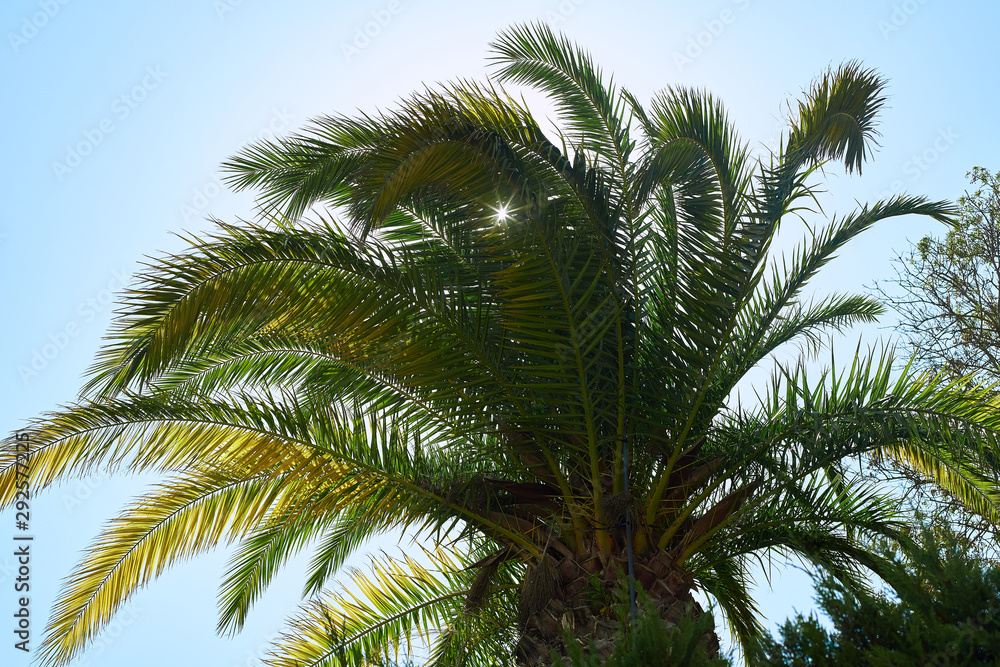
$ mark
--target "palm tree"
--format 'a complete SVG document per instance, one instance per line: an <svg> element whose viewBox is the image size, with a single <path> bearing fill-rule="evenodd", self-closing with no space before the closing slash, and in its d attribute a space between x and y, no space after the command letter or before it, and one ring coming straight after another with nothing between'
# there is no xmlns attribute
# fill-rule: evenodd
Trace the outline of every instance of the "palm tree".
<svg viewBox="0 0 1000 667"><path fill-rule="evenodd" d="M325 666L375 663L419 634L429 640L432 664L548 664L552 651L564 655L564 629L606 654L617 630L602 605L626 570L666 621L701 610L691 594L700 589L718 604L734 633L749 646L761 629L748 581L751 565L779 554L798 556L851 583L884 563L864 546L873 535L902 539L892 502L852 477L849 461L865 456L891 457L915 467L993 522L999 519L994 438L1000 425L986 393L905 370L893 380L891 351L855 356L847 370L809 378L801 366L780 368L757 406L746 410L729 399L746 373L788 342L820 348L822 333L876 320L882 308L868 296L837 295L811 302L801 296L810 278L848 241L882 219L916 213L947 222L951 206L901 195L814 226L788 260L768 260L782 218L808 212L818 170L834 161L859 172L871 149L885 82L856 63L843 65L812 84L775 155L758 160L734 132L719 102L704 92L672 87L656 96L647 112L629 92L606 81L586 53L542 25L509 28L494 43L491 84L460 83L414 95L389 114L320 118L298 136L251 146L226 165L234 187L260 189L263 218L192 239L189 251L152 262L129 292L78 402L31 425L30 481L34 489L100 467L163 472L166 481L109 523L67 583L54 609L40 655L46 665L65 664L80 652L128 597L174 562L227 542L239 542L219 597L219 632L235 632L283 562L307 546L313 548L305 602L267 664ZM369 574L355 573L351 588L331 585L342 564L365 540L396 529L420 537L424 552L376 559ZM562 128L555 143L502 84L530 84L553 98ZM11 503L19 470L12 441L3 452L0 501Z"/></svg>

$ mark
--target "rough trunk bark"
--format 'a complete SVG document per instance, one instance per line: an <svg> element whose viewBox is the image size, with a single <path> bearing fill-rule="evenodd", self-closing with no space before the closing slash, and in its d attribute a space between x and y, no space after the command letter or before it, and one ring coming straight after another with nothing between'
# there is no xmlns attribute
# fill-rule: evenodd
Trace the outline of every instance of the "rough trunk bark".
<svg viewBox="0 0 1000 667"><path fill-rule="evenodd" d="M550 557L528 570L524 583L519 611L522 633L517 646L517 664L527 667L550 667L553 663L553 651L569 666L564 636L567 631L584 650L585 654L597 653L604 662L621 639L619 622L614 609L615 590L621 583L620 573L628 571L625 558L603 557L595 554L576 559L564 558L558 562ZM685 615L697 617L705 613L691 593L692 585L683 572L674 567L664 551L636 557L635 562L635 578L668 627L672 627ZM702 640L709 655L715 655L719 649L718 639L713 629Z"/></svg>

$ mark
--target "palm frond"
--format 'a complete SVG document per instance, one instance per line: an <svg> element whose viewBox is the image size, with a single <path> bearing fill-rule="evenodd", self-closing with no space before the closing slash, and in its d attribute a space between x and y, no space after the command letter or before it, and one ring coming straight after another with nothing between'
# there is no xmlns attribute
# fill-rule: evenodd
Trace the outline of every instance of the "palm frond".
<svg viewBox="0 0 1000 667"><path fill-rule="evenodd" d="M426 565L406 555L398 559L387 557L373 563L370 577L356 570L351 579L357 592L328 593L305 604L284 633L275 643L265 663L273 667L333 667L363 663L377 663L402 650L411 651L415 639L432 640L427 628L446 627L449 621L461 608L470 583L463 563L442 552L424 554L430 563Z"/></svg>
<svg viewBox="0 0 1000 667"><path fill-rule="evenodd" d="M152 494L136 502L108 525L87 552L56 601L39 654L47 664L66 664L79 654L135 591L163 572L166 567L231 540L253 528L260 520L280 489L282 480L235 477L207 472L168 481Z"/></svg>

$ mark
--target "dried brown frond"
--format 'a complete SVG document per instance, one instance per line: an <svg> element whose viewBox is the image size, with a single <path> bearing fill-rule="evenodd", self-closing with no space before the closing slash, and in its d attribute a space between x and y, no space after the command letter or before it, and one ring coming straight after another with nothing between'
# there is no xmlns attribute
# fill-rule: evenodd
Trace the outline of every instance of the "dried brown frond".
<svg viewBox="0 0 1000 667"><path fill-rule="evenodd" d="M550 557L545 557L536 565L529 565L523 581L520 598L518 605L518 615L519 623L523 626L531 616L545 608L549 601L554 598L557 590L558 579Z"/></svg>

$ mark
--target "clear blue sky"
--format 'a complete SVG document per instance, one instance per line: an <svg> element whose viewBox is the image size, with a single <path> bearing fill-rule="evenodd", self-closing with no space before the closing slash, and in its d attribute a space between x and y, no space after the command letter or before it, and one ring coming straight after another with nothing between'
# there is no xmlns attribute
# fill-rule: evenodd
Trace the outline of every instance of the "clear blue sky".
<svg viewBox="0 0 1000 667"><path fill-rule="evenodd" d="M1000 169L997 80L999 4L985 2L926 0L816 2L719 0L700 3L578 0L472 3L449 0L366 0L351 2L233 0L139 3L116 0L5 0L0 11L4 212L0 218L3 332L1 430L13 431L28 418L73 399L112 313L111 298L145 257L183 248L175 233L209 229L207 214L227 220L252 216L252 198L219 189L217 166L251 139L291 131L316 114L385 108L417 87L461 77L484 78L486 46L497 31L516 21L546 20L592 51L597 61L643 100L667 84L705 87L723 99L745 139L766 147L779 135L784 105L829 65L857 58L889 78L891 99L882 119L882 148L860 178L830 171L825 212L843 212L897 188L939 199L960 196L972 165ZM294 607L300 584L292 570L280 580L235 640L215 637L215 592L228 555L222 550L172 570L135 597L135 609L120 616L101 641L74 664L105 667L199 665L246 667ZM51 490L33 504L31 580L32 647L37 645L57 588L101 526L147 480L95 478ZM855 289L892 276L890 258L933 227L920 220L899 220L871 231L834 262L816 284L822 291ZM762 577L761 606L772 623L813 605L807 578L787 572L773 578L773 593ZM0 632L0 665L29 665L29 657L13 648L14 549L0 546ZM12 543L14 516L0 513L0 545ZM861 333L870 341L887 333L873 327ZM852 350L859 333L845 343Z"/></svg>

